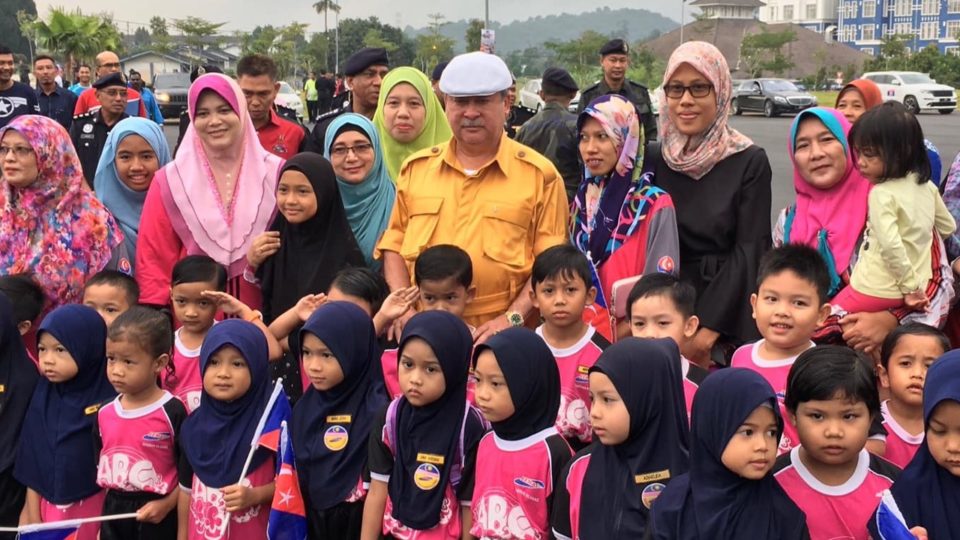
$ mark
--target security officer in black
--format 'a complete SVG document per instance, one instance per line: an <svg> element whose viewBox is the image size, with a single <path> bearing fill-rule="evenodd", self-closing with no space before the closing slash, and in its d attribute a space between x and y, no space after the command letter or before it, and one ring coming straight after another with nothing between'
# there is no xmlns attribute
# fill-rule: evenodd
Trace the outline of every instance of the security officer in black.
<svg viewBox="0 0 960 540"><path fill-rule="evenodd" d="M306 150L323 154L326 129L336 117L349 112L360 114L372 120L376 111L382 80L389 70L389 62L387 51L382 48L363 48L349 57L344 64L344 73L350 91L343 93L335 98L331 111L319 116L311 133L306 142ZM340 102L341 96L345 96Z"/></svg>
<svg viewBox="0 0 960 540"><path fill-rule="evenodd" d="M128 117L125 111L127 103L127 86L122 74L118 72L105 75L93 84L100 107L74 117L70 130L71 138L81 163L83 174L88 186L92 187L94 178L101 154L109 134L113 127L121 120Z"/></svg>
<svg viewBox="0 0 960 540"><path fill-rule="evenodd" d="M608 42L600 49L601 61L603 76L602 80L582 91L578 106L578 115L595 98L608 94L617 93L632 102L635 106L640 116L644 129L646 141L652 141L657 139L657 121L653 113L650 96L647 88L637 83L626 79L626 73L629 67L630 58L628 44L622 39L613 39Z"/></svg>
<svg viewBox="0 0 960 540"><path fill-rule="evenodd" d="M520 127L516 137L517 141L534 149L552 162L563 177L568 199L572 201L580 184L582 173L582 167L579 162L577 123L577 116L567 109L578 90L578 85L569 73L562 68L552 67L545 70L542 75L540 96L544 103L542 110Z"/></svg>

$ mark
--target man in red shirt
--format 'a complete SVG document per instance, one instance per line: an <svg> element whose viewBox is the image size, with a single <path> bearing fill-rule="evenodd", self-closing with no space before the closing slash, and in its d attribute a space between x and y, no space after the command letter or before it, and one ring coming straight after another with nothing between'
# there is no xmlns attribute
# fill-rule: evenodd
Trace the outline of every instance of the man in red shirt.
<svg viewBox="0 0 960 540"><path fill-rule="evenodd" d="M112 51L103 51L96 56L96 72L94 80L99 80L110 74L122 72L119 57ZM100 105L95 89L89 88L81 92L74 109L74 116L82 115L98 109ZM143 104L140 93L133 89L129 89L127 96L127 104L125 112L130 116L147 117L146 110Z"/></svg>
<svg viewBox="0 0 960 540"><path fill-rule="evenodd" d="M252 54L241 58L237 65L237 81L243 92L247 102L247 108L261 144L266 150L285 159L289 159L301 151L306 133L302 125L283 118L277 114L274 102L280 87L277 77L277 66L270 57L259 54Z"/></svg>

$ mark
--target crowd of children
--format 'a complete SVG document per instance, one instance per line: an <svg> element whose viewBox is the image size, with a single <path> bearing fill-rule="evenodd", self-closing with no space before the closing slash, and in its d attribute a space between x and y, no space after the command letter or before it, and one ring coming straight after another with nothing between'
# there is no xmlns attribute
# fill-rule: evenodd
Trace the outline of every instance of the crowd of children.
<svg viewBox="0 0 960 540"><path fill-rule="evenodd" d="M426 249L417 265L417 287L389 294L376 273L348 268L334 278L326 294L307 295L268 329L257 313L223 291L226 273L207 256L188 256L174 267L170 294L177 331L166 313L136 304L137 284L124 274L105 270L87 283L82 304L60 306L38 323L35 367L19 336L30 332L43 304L29 280L18 277L0 279L3 423L3 517L25 524L130 513L137 518L84 524L78 539L264 539L275 488L275 455L261 447L247 463L248 444L272 392L269 365L286 347L300 360L303 390L289 421L310 538L664 538L869 538L879 538L874 517L882 492L891 490L916 538L941 539L955 534L960 467L960 358L937 329L917 323L901 326L886 338L877 364L849 348L814 344L810 338L828 314L829 273L818 251L790 244L765 255L752 303L761 340L737 350L730 368L707 371L679 353L697 329L694 289L667 273L642 276L628 295L627 319L633 336L611 344L583 319L596 294L586 256L571 246L554 246L534 262L531 298L543 317L541 327L507 329L475 348L471 329L460 319L472 296L470 257L452 245ZM417 302L420 308L391 345L386 332ZM218 322L218 311L233 317Z"/></svg>

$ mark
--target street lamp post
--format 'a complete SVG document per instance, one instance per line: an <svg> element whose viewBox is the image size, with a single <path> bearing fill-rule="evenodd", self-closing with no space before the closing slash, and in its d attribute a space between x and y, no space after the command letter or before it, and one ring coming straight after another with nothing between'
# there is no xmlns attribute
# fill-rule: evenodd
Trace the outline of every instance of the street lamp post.
<svg viewBox="0 0 960 540"><path fill-rule="evenodd" d="M490 25L489 16L489 0L485 0L485 12L484 27L485 29L489 29L489 23Z"/></svg>
<svg viewBox="0 0 960 540"><path fill-rule="evenodd" d="M686 0L681 0L681 19L680 24L681 22L680 33L680 43L683 44L684 40L684 36L685 14L685 4Z"/></svg>
<svg viewBox="0 0 960 540"><path fill-rule="evenodd" d="M338 8L335 12L335 71L334 69L335 76L340 72L339 67L339 3L337 3Z"/></svg>

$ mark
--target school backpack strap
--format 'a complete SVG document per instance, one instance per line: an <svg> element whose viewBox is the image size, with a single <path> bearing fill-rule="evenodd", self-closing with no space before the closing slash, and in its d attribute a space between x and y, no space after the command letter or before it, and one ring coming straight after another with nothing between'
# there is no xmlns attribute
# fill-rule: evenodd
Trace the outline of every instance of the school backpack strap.
<svg viewBox="0 0 960 540"><path fill-rule="evenodd" d="M469 403L465 401L464 404L465 409L458 439L458 445L450 471L450 480L452 487L456 490L461 480L462 476L463 464L466 458L465 439L469 415L474 411ZM399 403L401 398L397 398L391 402L387 409L384 432L387 446L394 455L396 455L397 425L397 415Z"/></svg>

